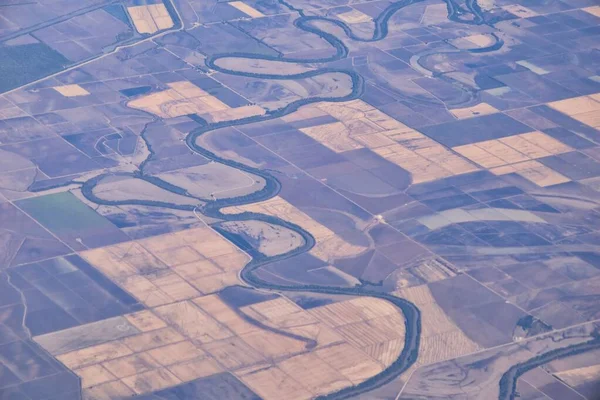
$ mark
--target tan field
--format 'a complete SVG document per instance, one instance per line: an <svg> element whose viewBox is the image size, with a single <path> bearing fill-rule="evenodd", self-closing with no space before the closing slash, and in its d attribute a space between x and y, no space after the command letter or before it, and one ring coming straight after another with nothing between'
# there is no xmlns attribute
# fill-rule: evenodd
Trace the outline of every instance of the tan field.
<svg viewBox="0 0 600 400"><path fill-rule="evenodd" d="M315 354L307 353L290 358L278 364L279 368L284 372L298 380L306 389L315 394L326 394L343 388L351 385L351 382L345 378L342 374L324 361Z"/></svg>
<svg viewBox="0 0 600 400"><path fill-rule="evenodd" d="M472 107L458 109L454 109L450 110L453 115L458 119L464 119L484 115L491 114L499 112L497 109L486 103L481 103L477 105ZM465 38L467 40L480 47L484 47L489 44L489 36L485 35L476 35Z"/></svg>
<svg viewBox="0 0 600 400"><path fill-rule="evenodd" d="M371 149L385 159L398 165L412 174L414 183L420 183L460 174L476 171L477 167L419 132L401 123L382 112L359 100L342 103L321 103L301 108L302 115L308 117L324 112L341 121L322 125L299 129L304 133L336 152L343 152L366 147ZM465 109L461 115L472 114L476 112L486 113L493 111L488 107L480 105L470 111Z"/></svg>
<svg viewBox="0 0 600 400"><path fill-rule="evenodd" d="M215 64L220 67L232 70L253 73L272 74L276 75L281 73L284 69L287 75L292 74L297 74L307 72L314 69L310 68L297 63L293 63L271 60L254 59L231 57L223 57L216 60ZM239 2L229 2L228 4L232 5Z"/></svg>
<svg viewBox="0 0 600 400"><path fill-rule="evenodd" d="M432 282L441 280L456 276L456 273L446 266L443 262L438 259L433 258L428 260L420 261L413 269L413 273L422 279L426 282Z"/></svg>
<svg viewBox="0 0 600 400"><path fill-rule="evenodd" d="M371 357L379 362L384 365L388 365L395 361L399 356L404 346L404 339L402 338L379 343L363 348L362 350Z"/></svg>
<svg viewBox="0 0 600 400"><path fill-rule="evenodd" d="M144 310L136 313L127 315L126 317L129 322L138 329L143 332L154 330L166 327L166 324L159 318L155 314L148 310Z"/></svg>
<svg viewBox="0 0 600 400"><path fill-rule="evenodd" d="M336 16L341 20L348 24L356 24L369 22L373 21L371 17L357 10L354 10L339 14Z"/></svg>
<svg viewBox="0 0 600 400"><path fill-rule="evenodd" d="M250 306L243 307L241 311L252 318L271 326L282 329L319 323L319 320L315 318L310 314L292 302L283 297L255 304Z"/></svg>
<svg viewBox="0 0 600 400"><path fill-rule="evenodd" d="M600 127L600 94L598 94L577 97L559 101L548 103L549 106L583 123L596 128ZM598 6L593 10L600 9L600 6ZM600 14L600 11L595 11L599 14Z"/></svg>
<svg viewBox="0 0 600 400"><path fill-rule="evenodd" d="M591 14L595 16L600 17L600 6L592 6L590 7L582 8L582 10Z"/></svg>
<svg viewBox="0 0 600 400"><path fill-rule="evenodd" d="M339 372L349 380L355 384L359 383L371 376L375 375L383 370L382 364L367 357L365 357L365 353L347 344L341 344L320 349L316 351L316 355Z"/></svg>
<svg viewBox="0 0 600 400"><path fill-rule="evenodd" d="M332 261L338 257L350 257L361 253L366 250L366 247L349 243L338 235L335 235L324 239L317 243L309 252L312 255L324 261ZM338 270L340 274L343 272Z"/></svg>
<svg viewBox="0 0 600 400"><path fill-rule="evenodd" d="M265 361L265 357L239 337L233 337L225 340L215 341L203 347L209 354L227 369L234 370L257 364Z"/></svg>
<svg viewBox="0 0 600 400"><path fill-rule="evenodd" d="M499 382L503 374L513 366L531 359L540 354L574 344L582 343L590 340L590 334L595 329L591 323L569 328L564 331L553 332L532 337L516 343L512 343L441 362L419 368L411 375L398 399L431 398L478 398L490 399L499 397Z"/></svg>
<svg viewBox="0 0 600 400"><path fill-rule="evenodd" d="M183 205L197 205L201 202L195 199L170 192L141 179L129 177L120 177L116 176L104 179L93 189L93 193L99 198L110 201L142 200L159 201Z"/></svg>
<svg viewBox="0 0 600 400"><path fill-rule="evenodd" d="M202 350L198 348L190 341L185 341L161 347L148 351L148 354L162 366L169 366L181 362L199 358L205 354Z"/></svg>
<svg viewBox="0 0 600 400"><path fill-rule="evenodd" d="M503 9L515 15L520 18L526 18L533 17L539 15L538 13L526 7L522 6L518 4L510 4L512 5L507 5L500 7Z"/></svg>
<svg viewBox="0 0 600 400"><path fill-rule="evenodd" d="M170 366L169 369L173 374L183 382L191 381L200 378L216 374L223 371L222 367L218 365L216 361L208 357L198 359Z"/></svg>
<svg viewBox="0 0 600 400"><path fill-rule="evenodd" d="M413 370L420 366L429 364L466 354L479 350L481 347L466 336L436 303L429 288L425 285L421 285L402 289L393 293L412 302L420 309L422 318L421 343L418 360L412 368Z"/></svg>
<svg viewBox="0 0 600 400"><path fill-rule="evenodd" d="M153 4L137 6L127 7L127 10L138 32L144 34L144 33L151 34L161 30L167 29L173 27L174 24L163 2L158 4Z"/></svg>
<svg viewBox="0 0 600 400"><path fill-rule="evenodd" d="M280 396L285 395L285 398L291 400L307 400L313 397L313 394L306 389L292 377L274 365L268 367L238 375L243 382L256 393L264 399L277 399L281 398Z"/></svg>
<svg viewBox="0 0 600 400"><path fill-rule="evenodd" d="M474 162L490 170L497 175L516 173L536 184L543 187L568 182L568 178L534 160L540 158L572 151L572 148L541 132L536 131L523 134L454 147L453 150Z"/></svg>
<svg viewBox="0 0 600 400"><path fill-rule="evenodd" d="M148 353L140 353L108 361L103 364L102 365L105 370L110 371L111 375L117 378L121 378L141 373L158 368L160 367L160 363L156 360Z"/></svg>
<svg viewBox="0 0 600 400"><path fill-rule="evenodd" d="M132 350L119 341L117 341L90 347L61 355L56 357L64 364L71 369L76 369L106 361L112 359L132 354Z"/></svg>
<svg viewBox="0 0 600 400"><path fill-rule="evenodd" d="M596 381L600 375L600 365L594 365L592 366L582 367L559 372L555 374L559 379L567 384L572 387L576 387L587 383L591 383Z"/></svg>
<svg viewBox="0 0 600 400"><path fill-rule="evenodd" d="M491 140L460 146L454 147L453 150L486 168L492 168L548 156L573 151L570 147L541 132L530 132L524 134L516 135L504 138Z"/></svg>
<svg viewBox="0 0 600 400"><path fill-rule="evenodd" d="M132 397L135 393L126 385L120 381L113 381L107 383L96 385L90 388L84 389L82 393L83 399L88 400L112 400L116 398Z"/></svg>
<svg viewBox="0 0 600 400"><path fill-rule="evenodd" d="M241 338L266 359L278 360L279 359L284 359L293 355L305 352L307 348L306 342L298 339L285 336L279 333L264 331L257 331L241 335Z"/></svg>
<svg viewBox="0 0 600 400"><path fill-rule="evenodd" d="M234 336L234 334L225 327L218 323L212 318L201 310L190 301L175 303L159 307L154 310L167 322L188 337L194 340L204 344Z"/></svg>
<svg viewBox="0 0 600 400"><path fill-rule="evenodd" d="M260 330L260 329L246 320L222 301L218 295L209 295L195 299L194 303L204 311L212 316L220 323L236 334L239 335L248 333Z"/></svg>
<svg viewBox="0 0 600 400"><path fill-rule="evenodd" d="M141 394L159 390L179 384L181 381L166 369L157 369L151 371L145 372L122 379L122 382L130 388L136 393Z"/></svg>
<svg viewBox="0 0 600 400"><path fill-rule="evenodd" d="M348 341L359 348L362 348L393 340L404 338L405 332L404 320L402 316L396 315L376 318L359 322L342 325L337 327L336 331Z"/></svg>
<svg viewBox="0 0 600 400"><path fill-rule="evenodd" d="M235 1L227 3L240 11L253 18L257 18L264 17L264 14L252 7L246 4L241 1Z"/></svg>
<svg viewBox="0 0 600 400"><path fill-rule="evenodd" d="M305 311L288 299L283 297L254 304L235 311L214 294L185 301L172 303L127 315L126 319L142 332L134 335L62 354L57 358L82 378L85 398L98 399L110 398L114 393L146 393L225 371L231 371L267 400L293 397L308 398L359 383L380 372L394 361L403 347L404 318L391 303L379 299L359 297ZM252 324L244 315L276 329L271 331ZM259 388L255 385L269 377L271 383ZM317 342L311 351L307 346L311 339ZM285 332L301 336L304 340L288 336ZM333 320L331 313L336 313L337 319Z"/></svg>
<svg viewBox="0 0 600 400"><path fill-rule="evenodd" d="M237 282L237 272L248 262L248 257L209 228L200 228L191 230L158 236L138 241L130 242L85 252L81 255L108 276L120 284L142 302L152 307L197 297L203 294L212 293Z"/></svg>
<svg viewBox="0 0 600 400"><path fill-rule="evenodd" d="M305 128L301 129L302 132L323 144L327 147L336 152L343 152L363 147L350 138L345 125L340 122L335 122L329 124Z"/></svg>
<svg viewBox="0 0 600 400"><path fill-rule="evenodd" d="M258 242L258 246L257 250L263 254L269 256L273 256L286 253L303 245L304 241L302 237L293 231L283 227L259 221L230 221L222 224L221 226L231 232L240 233L247 235Z"/></svg>
<svg viewBox="0 0 600 400"><path fill-rule="evenodd" d="M58 86L54 87L53 90L54 89L61 94L66 97L70 97L85 96L89 95L90 93L78 84L68 84L70 85Z"/></svg>
<svg viewBox="0 0 600 400"><path fill-rule="evenodd" d="M171 88L164 91L143 96L129 102L128 106L134 108L140 109L157 115L163 118L169 118L194 113L202 113L210 111L214 111L228 108L225 104L220 102L201 89L189 82L182 81L168 84Z"/></svg>
<svg viewBox="0 0 600 400"><path fill-rule="evenodd" d="M549 106L561 112L570 116L595 111L600 111L600 102L596 101L593 97L589 96L580 96L559 101L548 103L548 107Z"/></svg>
<svg viewBox="0 0 600 400"><path fill-rule="evenodd" d="M248 105L239 107L213 111L202 114L202 117L209 122L215 123L225 121L236 120L254 116L264 115L267 111L259 105Z"/></svg>
<svg viewBox="0 0 600 400"><path fill-rule="evenodd" d="M490 171L496 175L503 175L511 173L516 173L518 174L539 186L543 187L550 186L571 181L570 179L542 164L536 161L528 161L520 163L492 169Z"/></svg>
<svg viewBox="0 0 600 400"><path fill-rule="evenodd" d="M82 368L74 371L81 379L81 384L84 389L115 380L117 380L115 376L100 364L96 364L91 366Z"/></svg>
<svg viewBox="0 0 600 400"><path fill-rule="evenodd" d="M178 342L185 340L185 337L171 327L164 328L144 333L123 339L122 342L134 351L139 352L149 350L158 347Z"/></svg>
<svg viewBox="0 0 600 400"><path fill-rule="evenodd" d="M291 222L300 226L309 232L315 237L317 244L311 251L311 254L325 261L339 257L347 257L359 254L367 249L362 246L358 246L347 242L328 228L280 197L276 196L266 201L247 205L239 207L227 207L220 210L225 214L233 214L245 212L252 212L280 217L285 216L286 220Z"/></svg>
<svg viewBox="0 0 600 400"><path fill-rule="evenodd" d="M202 291L196 283L210 281L211 277L231 274L232 282L225 282L217 289L239 283L237 273L247 261L247 256L209 228L199 228L82 252L82 256L146 304L149 309L119 317L101 330L104 342L88 345L78 337L91 330L81 326L40 337L39 344L48 349L66 349L57 358L82 378L84 397L88 399L109 399L117 396L147 393L222 372L232 372L267 400L294 398L306 399L357 384L380 372L396 360L404 345L404 317L394 305L382 299L359 297L306 310L284 296L234 309L217 295ZM126 336L115 336L109 328L116 324L130 326ZM327 228L310 219L317 232L328 232ZM290 204L279 202L273 209L286 209ZM309 216L298 211L296 215L305 218ZM53 337L62 343L58 348Z"/></svg>

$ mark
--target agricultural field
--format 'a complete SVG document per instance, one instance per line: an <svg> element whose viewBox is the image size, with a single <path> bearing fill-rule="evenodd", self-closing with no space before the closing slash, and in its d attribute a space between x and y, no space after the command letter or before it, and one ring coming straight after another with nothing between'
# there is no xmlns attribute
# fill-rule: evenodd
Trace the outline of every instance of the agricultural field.
<svg viewBox="0 0 600 400"><path fill-rule="evenodd" d="M276 0L13 0L0 4L0 398L31 400L189 400L289 400L511 399L596 400L600 389L600 6L594 0L370 0L364 1Z"/></svg>

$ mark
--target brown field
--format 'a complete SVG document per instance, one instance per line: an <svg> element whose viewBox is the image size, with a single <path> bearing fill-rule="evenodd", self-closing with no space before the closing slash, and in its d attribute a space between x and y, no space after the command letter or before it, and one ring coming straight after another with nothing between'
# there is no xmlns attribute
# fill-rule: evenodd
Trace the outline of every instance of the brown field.
<svg viewBox="0 0 600 400"><path fill-rule="evenodd" d="M252 7L246 4L241 1L235 1L227 3L240 11L253 18L257 18L264 17L264 14Z"/></svg>
<svg viewBox="0 0 600 400"><path fill-rule="evenodd" d="M54 89L61 94L66 97L70 97L85 96L89 95L90 93L78 84L68 84L70 85L57 86L52 88Z"/></svg>
<svg viewBox="0 0 600 400"><path fill-rule="evenodd" d="M164 4L162 3L128 7L126 8L138 32L144 34L144 33L151 34L155 32L173 27L174 24Z"/></svg>

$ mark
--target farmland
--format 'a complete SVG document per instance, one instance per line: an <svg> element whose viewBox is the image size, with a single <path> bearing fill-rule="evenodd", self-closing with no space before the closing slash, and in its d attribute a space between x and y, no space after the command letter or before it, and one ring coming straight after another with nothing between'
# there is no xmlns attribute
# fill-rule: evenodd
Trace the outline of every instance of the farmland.
<svg viewBox="0 0 600 400"><path fill-rule="evenodd" d="M0 8L0 319L0 394L23 399L279 399L593 398L600 381L598 361L600 274L600 149L599 8L589 1L406 1L326 2L158 0L69 1L39 0Z"/></svg>

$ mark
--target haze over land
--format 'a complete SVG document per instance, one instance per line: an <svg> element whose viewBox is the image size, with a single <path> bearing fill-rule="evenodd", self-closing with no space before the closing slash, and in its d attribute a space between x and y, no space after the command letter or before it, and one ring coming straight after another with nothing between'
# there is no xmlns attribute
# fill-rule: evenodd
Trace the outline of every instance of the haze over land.
<svg viewBox="0 0 600 400"><path fill-rule="evenodd" d="M0 5L0 398L33 400L176 399L231 400L374 399L597 399L600 389L600 7L595 0L384 0L362 1L250 0L221 2L202 0L34 0Z"/></svg>

